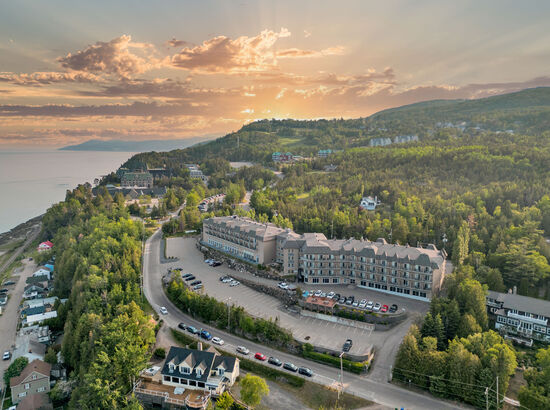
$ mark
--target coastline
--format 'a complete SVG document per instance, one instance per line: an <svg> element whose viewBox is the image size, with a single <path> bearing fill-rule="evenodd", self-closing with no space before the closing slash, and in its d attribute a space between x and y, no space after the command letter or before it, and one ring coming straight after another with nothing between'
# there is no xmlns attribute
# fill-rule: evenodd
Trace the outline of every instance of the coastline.
<svg viewBox="0 0 550 410"><path fill-rule="evenodd" d="M37 225L40 224L42 219L45 214L40 215L32 218L24 222L19 224L13 228L8 231L0 233L0 245L15 239L26 237L28 233Z"/></svg>

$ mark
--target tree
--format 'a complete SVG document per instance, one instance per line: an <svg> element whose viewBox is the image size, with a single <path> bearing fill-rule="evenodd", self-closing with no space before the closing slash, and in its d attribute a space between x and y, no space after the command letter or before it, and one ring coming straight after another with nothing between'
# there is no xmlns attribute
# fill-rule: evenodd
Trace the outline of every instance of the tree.
<svg viewBox="0 0 550 410"><path fill-rule="evenodd" d="M545 349L539 349L536 355L536 367L527 369L524 374L524 376L528 383L527 386L523 386L519 393L519 398L521 405L531 409L541 410L550 408L550 346Z"/></svg>
<svg viewBox="0 0 550 410"><path fill-rule="evenodd" d="M241 381L241 399L248 405L253 407L257 406L265 395L269 394L269 389L264 379L258 376L254 376L249 373Z"/></svg>
<svg viewBox="0 0 550 410"><path fill-rule="evenodd" d="M458 335L461 337L467 337L472 334L479 333L482 331L481 327L473 316L469 314L466 314L462 317L458 331Z"/></svg>
<svg viewBox="0 0 550 410"><path fill-rule="evenodd" d="M25 357L20 357L15 359L6 370L4 374L4 384L6 387L6 389L10 387L10 379L13 377L19 376L23 370L29 363L28 359Z"/></svg>
<svg viewBox="0 0 550 410"><path fill-rule="evenodd" d="M53 365L57 363L57 354L54 348L53 347L49 347L45 355L44 360L46 362Z"/></svg>
<svg viewBox="0 0 550 410"><path fill-rule="evenodd" d="M468 255L469 250L470 230L467 222L463 221L458 231L457 237L454 244L453 249L453 259L457 265L461 265L464 261L464 260Z"/></svg>
<svg viewBox="0 0 550 410"><path fill-rule="evenodd" d="M233 404L234 400L231 396L226 390L216 401L215 408L215 410L229 410Z"/></svg>

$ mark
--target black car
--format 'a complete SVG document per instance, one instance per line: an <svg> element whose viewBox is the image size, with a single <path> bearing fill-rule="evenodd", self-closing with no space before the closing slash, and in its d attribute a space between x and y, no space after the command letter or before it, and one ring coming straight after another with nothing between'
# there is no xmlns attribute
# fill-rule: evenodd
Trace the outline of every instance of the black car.
<svg viewBox="0 0 550 410"><path fill-rule="evenodd" d="M192 275L188 277L184 280L187 281L195 280L196 278L196 277Z"/></svg>
<svg viewBox="0 0 550 410"><path fill-rule="evenodd" d="M194 286L195 286L202 283L202 281L201 280L198 280L194 281L189 285Z"/></svg>
<svg viewBox="0 0 550 410"><path fill-rule="evenodd" d="M351 296L346 299L346 304L349 305L353 304L354 300L355 300L354 296Z"/></svg>
<svg viewBox="0 0 550 410"><path fill-rule="evenodd" d="M187 277L194 276L190 273L187 273L187 274L182 275L182 279L189 278Z"/></svg>
<svg viewBox="0 0 550 410"><path fill-rule="evenodd" d="M2 288L4 289L0 289L0 294L4 294L8 292L8 289L6 288Z"/></svg>
<svg viewBox="0 0 550 410"><path fill-rule="evenodd" d="M345 352L349 352L353 344L352 339L347 339L344 344L343 347L343 351Z"/></svg>
<svg viewBox="0 0 550 410"><path fill-rule="evenodd" d="M394 313L398 310L398 306L396 304L392 304L389 310L390 313Z"/></svg>
<svg viewBox="0 0 550 410"><path fill-rule="evenodd" d="M342 296L338 293L336 293L333 297L332 299L336 301L339 301L341 297Z"/></svg>
<svg viewBox="0 0 550 410"><path fill-rule="evenodd" d="M269 363L279 367L282 365L282 362L278 359L274 357L269 357L268 362Z"/></svg>
<svg viewBox="0 0 550 410"><path fill-rule="evenodd" d="M311 377L313 376L313 373L311 369L305 367L301 367L298 369L298 373L306 376Z"/></svg>
<svg viewBox="0 0 550 410"><path fill-rule="evenodd" d="M4 284L2 285L7 286L14 285L15 283L15 281L10 281L12 280L4 282Z"/></svg>
<svg viewBox="0 0 550 410"><path fill-rule="evenodd" d="M226 276L221 276L219 279L219 281L222 281L226 279L228 277Z"/></svg>
<svg viewBox="0 0 550 410"><path fill-rule="evenodd" d="M283 364L283 368L290 371L295 372L299 371L298 370L298 367L291 363L287 362Z"/></svg>
<svg viewBox="0 0 550 410"><path fill-rule="evenodd" d="M215 262L212 262L211 266L216 267L222 265L222 262L218 261L213 261Z"/></svg>
<svg viewBox="0 0 550 410"><path fill-rule="evenodd" d="M192 334L197 334L201 332L196 328L192 326L187 326L187 331Z"/></svg>
<svg viewBox="0 0 550 410"><path fill-rule="evenodd" d="M179 328L183 330L187 330L187 326L182 322L181 321L178 325L178 329Z"/></svg>

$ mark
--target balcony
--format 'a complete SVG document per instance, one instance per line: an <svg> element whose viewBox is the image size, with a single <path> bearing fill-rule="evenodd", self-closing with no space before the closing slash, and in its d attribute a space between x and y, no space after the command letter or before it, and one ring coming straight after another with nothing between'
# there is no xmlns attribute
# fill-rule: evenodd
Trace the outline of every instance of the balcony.
<svg viewBox="0 0 550 410"><path fill-rule="evenodd" d="M536 319L529 317L513 313L509 312L508 310L507 316L512 318L531 323L536 324L542 326L547 326L548 324L548 320Z"/></svg>

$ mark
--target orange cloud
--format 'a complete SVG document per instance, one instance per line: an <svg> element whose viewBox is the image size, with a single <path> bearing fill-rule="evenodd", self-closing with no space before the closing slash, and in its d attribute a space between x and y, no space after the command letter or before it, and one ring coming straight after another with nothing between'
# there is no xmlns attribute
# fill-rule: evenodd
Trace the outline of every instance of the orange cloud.
<svg viewBox="0 0 550 410"><path fill-rule="evenodd" d="M58 59L62 67L70 70L97 73L115 74L122 78L128 78L132 75L145 72L158 64L158 60L152 57L150 53L142 57L130 52L130 48L145 50L153 48L148 44L131 42L131 36L127 35L123 35L108 42L98 42L88 47L73 54L69 53L64 57Z"/></svg>
<svg viewBox="0 0 550 410"><path fill-rule="evenodd" d="M0 82L4 82L18 85L31 86L35 86L48 85L54 83L67 82L90 83L99 81L99 77L94 74L85 72L37 72L33 73L23 73L19 74L11 73L0 73Z"/></svg>
<svg viewBox="0 0 550 410"><path fill-rule="evenodd" d="M296 48L292 48L279 51L276 52L276 58L303 58L320 57L337 55L341 55L345 53L345 48L341 46L337 46L324 49L319 51L313 50L305 50Z"/></svg>

